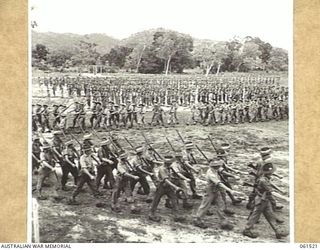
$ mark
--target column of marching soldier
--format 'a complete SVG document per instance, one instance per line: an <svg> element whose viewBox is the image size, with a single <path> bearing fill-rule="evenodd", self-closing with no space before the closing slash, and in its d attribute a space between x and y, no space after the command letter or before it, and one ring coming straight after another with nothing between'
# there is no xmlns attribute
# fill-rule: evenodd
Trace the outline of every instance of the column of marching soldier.
<svg viewBox="0 0 320 250"><path fill-rule="evenodd" d="M171 126L179 123L178 114L178 108L181 107L180 109L186 119L186 125L193 125L198 123L206 126L210 125L219 124L254 122L273 120L288 119L288 89L283 87L247 85L243 86L236 84L223 90L215 86L210 89L199 88L195 91L190 91L186 98L183 94L172 95L168 94L168 89L160 89L152 94L148 93L146 89L143 94L133 95L134 91L103 92L99 89L95 94L84 97L72 104L72 112L69 107L61 104L52 104L51 99L45 103L33 104L32 113L32 123L33 131L40 129L48 131L58 127L64 129L66 133L68 129L78 127L79 131L84 132L88 125L87 118L89 118L91 128L98 129L132 128L134 126L140 128L144 128L147 124L146 118L146 113L150 111L149 105L152 105L152 115L148 125L156 125ZM72 115L72 125L67 125ZM161 91L167 92L162 96ZM76 97L67 100L78 99ZM187 106L185 105L184 100L186 100ZM49 118L52 114L53 119Z"/></svg>
<svg viewBox="0 0 320 250"><path fill-rule="evenodd" d="M234 190L230 183L232 179L239 181L241 175L246 174L228 165L228 153L230 145L226 142L216 146L211 137L208 138L216 153L216 157L209 159L199 147L190 141L185 141L178 130L177 132L183 145L181 148L174 147L168 138L165 138L172 151L161 156L143 132L145 143L135 147L127 138L123 138L130 147L134 153L124 149L122 138L110 133L102 138L94 129L91 134L85 134L79 141L71 132L72 140L68 139L63 130L55 130L50 139L40 131L33 136L32 155L33 174L37 176L38 180L36 190L38 199L46 199L42 192L45 179L54 184L51 189L53 198L57 200L64 199L57 194L60 189L69 191L66 185L69 173L73 176L75 187L67 204L74 205L80 204L76 199L85 184L88 184L94 196L98 197L102 195L99 189L103 180L103 189L111 189L111 210L117 213L121 212L120 202L119 198L123 195L125 204L130 207L131 213L140 213L141 208L134 196L135 190L139 194L145 196L145 201L152 204L148 217L152 221L159 222L162 218L156 214L157 208L162 197L166 196L165 206L172 211L174 221L183 222L187 219L180 213L181 209L188 210L193 206L190 200L195 199L202 199L193 220L194 225L201 228L207 228L205 215L212 215L214 211L220 219L220 227L225 230L232 230L233 226L229 219L234 213L228 206L227 197L231 199L233 205L238 205L243 201L244 193ZM260 151L261 158L247 165L252 168L251 174L255 178L254 183L242 183L253 187L246 206L251 211L242 234L255 239L259 235L252 230L262 213L279 239L288 235L282 228L283 221L274 212L283 208L277 203L273 196L282 191L270 181L273 177L282 178L275 173L276 168L271 156L271 148L263 147ZM205 171L206 185L203 196L198 194L196 183L201 171ZM205 168L200 168L194 153L196 147L206 160ZM60 164L62 172L61 181L55 170ZM93 135L100 139L96 145L93 141ZM150 183L156 188L154 194L150 190ZM189 194L189 187L192 194Z"/></svg>

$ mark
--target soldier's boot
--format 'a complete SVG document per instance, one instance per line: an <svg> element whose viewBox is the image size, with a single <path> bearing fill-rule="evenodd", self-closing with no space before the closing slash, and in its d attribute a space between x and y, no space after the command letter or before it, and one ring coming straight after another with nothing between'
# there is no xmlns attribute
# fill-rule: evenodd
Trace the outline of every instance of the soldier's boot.
<svg viewBox="0 0 320 250"><path fill-rule="evenodd" d="M251 231L251 229L244 229L243 231L243 235L251 238L257 238L259 236L258 233Z"/></svg>
<svg viewBox="0 0 320 250"><path fill-rule="evenodd" d="M141 209L135 205L133 203L130 207L130 210L131 214L140 214L141 213Z"/></svg>
<svg viewBox="0 0 320 250"><path fill-rule="evenodd" d="M73 195L68 201L68 205L79 205L80 203L76 201L75 197Z"/></svg>
<svg viewBox="0 0 320 250"><path fill-rule="evenodd" d="M192 209L193 205L188 202L187 200L183 200L183 208L188 209Z"/></svg>
<svg viewBox="0 0 320 250"><path fill-rule="evenodd" d="M206 215L208 216L212 216L214 214L212 210L207 210Z"/></svg>
<svg viewBox="0 0 320 250"><path fill-rule="evenodd" d="M111 210L117 213L120 213L121 211L121 210L118 204L111 204Z"/></svg>
<svg viewBox="0 0 320 250"><path fill-rule="evenodd" d="M36 197L40 200L45 200L48 198L45 196L43 196L41 190L39 190L38 193L38 197Z"/></svg>
<svg viewBox="0 0 320 250"><path fill-rule="evenodd" d="M156 214L151 213L151 215L150 213L148 217L149 219L150 220L156 222L160 222L161 221L161 217L159 216L154 215Z"/></svg>
<svg viewBox="0 0 320 250"><path fill-rule="evenodd" d="M153 201L153 197L152 197L151 193L147 196L146 201L146 203L151 203Z"/></svg>
<svg viewBox="0 0 320 250"><path fill-rule="evenodd" d="M185 222L186 220L187 219L183 216L179 215L175 215L174 217L174 221L177 222Z"/></svg>
<svg viewBox="0 0 320 250"><path fill-rule="evenodd" d="M283 209L284 206L282 205L274 205L273 208L274 211L278 211Z"/></svg>
<svg viewBox="0 0 320 250"><path fill-rule="evenodd" d="M235 214L235 212L226 207L223 211L226 215L231 216Z"/></svg>
<svg viewBox="0 0 320 250"><path fill-rule="evenodd" d="M198 227L204 229L208 228L208 226L199 218L197 218L193 220L193 224Z"/></svg>
<svg viewBox="0 0 320 250"><path fill-rule="evenodd" d="M232 230L234 227L229 221L225 220L223 220L220 224L220 228L224 230Z"/></svg>
<svg viewBox="0 0 320 250"><path fill-rule="evenodd" d="M276 238L279 239L283 238L288 236L288 233L283 231L278 230L274 233L276 233Z"/></svg>

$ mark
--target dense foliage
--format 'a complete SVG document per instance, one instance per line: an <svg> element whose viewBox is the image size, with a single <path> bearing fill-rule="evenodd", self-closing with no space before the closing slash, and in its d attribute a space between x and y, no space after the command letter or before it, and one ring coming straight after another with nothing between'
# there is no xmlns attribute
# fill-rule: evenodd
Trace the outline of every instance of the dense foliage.
<svg viewBox="0 0 320 250"><path fill-rule="evenodd" d="M124 70L128 72L149 73L183 73L185 69L199 69L205 74L218 74L221 72L228 72L273 71L284 71L288 70L288 54L286 50L275 47L257 37L234 38L228 41L197 40L188 35L169 30L157 29L137 33L124 40L116 40L109 37L105 38L101 35L94 34L94 39L88 35L75 39L73 34L69 34L73 39L68 41L68 34L64 34L63 39L63 45L57 40L53 43L51 38L55 36L50 32L50 40L44 38L42 33L42 39L33 39L32 61L32 65L37 68L45 70L46 69L63 70L73 66L82 69L86 69L90 65L102 65L103 71L115 72L120 70ZM34 37L39 37L39 33L34 33Z"/></svg>

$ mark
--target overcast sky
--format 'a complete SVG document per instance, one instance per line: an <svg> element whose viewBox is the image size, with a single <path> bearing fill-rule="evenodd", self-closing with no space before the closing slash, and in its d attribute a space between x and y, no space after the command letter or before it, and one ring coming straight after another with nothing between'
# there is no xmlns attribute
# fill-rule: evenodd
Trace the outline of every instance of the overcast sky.
<svg viewBox="0 0 320 250"><path fill-rule="evenodd" d="M94 33L103 33L118 39L125 38L134 33L148 29L161 27L189 34L196 38L219 40L229 40L233 37L257 36L275 46L289 49L292 41L292 0L169 0L30 0L30 6L35 7L30 13L30 19L37 22L38 26L35 30L41 32L51 32L85 34Z"/></svg>

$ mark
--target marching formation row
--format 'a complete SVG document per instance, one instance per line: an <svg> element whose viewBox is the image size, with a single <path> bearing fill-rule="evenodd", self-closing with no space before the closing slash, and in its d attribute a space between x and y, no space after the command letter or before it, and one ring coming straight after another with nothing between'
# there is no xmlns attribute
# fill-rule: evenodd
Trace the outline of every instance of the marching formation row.
<svg viewBox="0 0 320 250"><path fill-rule="evenodd" d="M67 184L69 173L73 176L76 187L73 191L68 203L72 205L80 204L76 199L86 182L94 195L98 197L102 194L100 190L101 180L104 184L103 188L112 190L111 203L111 210L117 213L121 211L119 198L123 195L132 213L139 213L142 204L138 204L133 194L135 189L138 188L138 194L145 196L145 201L151 205L148 217L151 221L160 222L161 218L156 212L161 198L166 195L165 206L172 210L174 221L181 222L187 220L179 213L180 209L188 210L192 208L190 199L202 199L193 221L194 225L201 228L208 227L202 218L206 215L211 215L215 211L220 220L220 227L225 230L232 230L233 226L227 217L235 213L227 206L227 196L231 199L232 205L238 205L244 201L244 192L234 190L231 184L232 179L240 183L244 174L228 164L228 153L230 145L226 143L215 145L212 138L207 136L216 154L215 158L209 159L199 147L190 141L185 141L181 134L177 132L183 144L181 149L173 147L168 137L166 139L171 151L162 156L144 134L145 141L144 145L134 146L127 138L123 138L134 153L124 149L121 139L117 135L110 133L106 136L101 136L93 129L91 134L84 134L82 139L78 139L71 133L72 140L66 136L62 130L54 130L51 138L39 131L33 135L32 156L33 173L38 179L36 190L38 199L47 199L42 194L45 178L56 184L50 190L54 198L59 200L58 187L68 191ZM279 239L288 235L280 225L284 222L274 212L283 208L277 203L273 196L282 191L270 181L273 177L282 178L275 173L276 169L271 156L271 148L263 147L260 151L261 158L247 164L253 170L249 174L254 176L254 183L242 183L253 187L246 206L251 211L242 235L254 238L259 236L252 230L262 214L263 214ZM205 174L206 186L203 197L197 192L197 181L203 171ZM194 154L196 148L206 160L205 164L200 165ZM57 167L62 169L61 181L56 172ZM151 192L150 184L155 187L155 192ZM98 139L98 143L92 139L94 134ZM178 202L182 200L182 209ZM192 194L189 194L189 187ZM214 210L209 210L213 206Z"/></svg>

